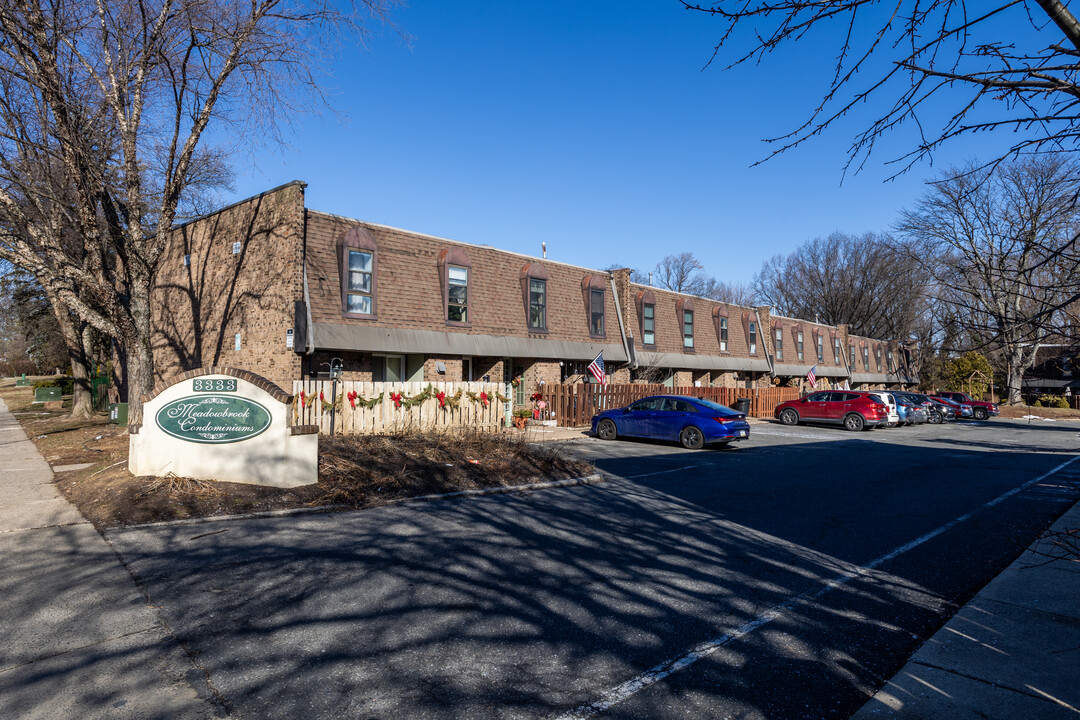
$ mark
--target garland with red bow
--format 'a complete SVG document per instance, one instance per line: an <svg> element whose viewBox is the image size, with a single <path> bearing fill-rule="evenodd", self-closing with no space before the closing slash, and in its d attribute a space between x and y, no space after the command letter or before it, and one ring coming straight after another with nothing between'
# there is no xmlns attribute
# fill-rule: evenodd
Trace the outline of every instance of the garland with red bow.
<svg viewBox="0 0 1080 720"><path fill-rule="evenodd" d="M349 391L346 395L351 407L354 411L358 405L368 409L372 409L383 401L384 395L380 393L370 398L366 398L354 391Z"/></svg>

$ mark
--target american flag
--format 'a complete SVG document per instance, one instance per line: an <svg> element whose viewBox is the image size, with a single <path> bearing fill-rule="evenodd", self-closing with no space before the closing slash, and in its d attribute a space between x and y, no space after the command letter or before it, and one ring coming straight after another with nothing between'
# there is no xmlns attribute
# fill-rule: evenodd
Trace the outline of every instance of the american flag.
<svg viewBox="0 0 1080 720"><path fill-rule="evenodd" d="M587 367L588 372L595 378L598 383L603 384L605 381L605 365L601 352L596 357Z"/></svg>
<svg viewBox="0 0 1080 720"><path fill-rule="evenodd" d="M815 371L816 369L816 365L810 369L807 374L806 377L812 389L816 389L816 375Z"/></svg>

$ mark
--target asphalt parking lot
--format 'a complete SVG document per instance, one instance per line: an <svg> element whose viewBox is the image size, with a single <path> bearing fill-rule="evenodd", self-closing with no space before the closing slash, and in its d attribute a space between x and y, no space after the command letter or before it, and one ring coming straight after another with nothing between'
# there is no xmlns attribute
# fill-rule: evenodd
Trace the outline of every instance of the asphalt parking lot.
<svg viewBox="0 0 1080 720"><path fill-rule="evenodd" d="M594 462L610 480L600 485L406 505L356 512L115 530L107 535L228 713L259 718L846 718L895 672L919 645L1080 496L1080 424L993 421L852 433L836 428L755 423L750 441L733 448L692 452L667 444L582 438L562 447Z"/></svg>

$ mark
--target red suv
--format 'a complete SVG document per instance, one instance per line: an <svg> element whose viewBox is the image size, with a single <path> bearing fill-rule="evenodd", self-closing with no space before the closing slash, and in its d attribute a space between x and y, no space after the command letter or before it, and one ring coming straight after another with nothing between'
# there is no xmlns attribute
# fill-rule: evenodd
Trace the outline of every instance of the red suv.
<svg viewBox="0 0 1080 720"><path fill-rule="evenodd" d="M978 420L985 420L992 416L996 416L1000 413L997 405L991 402L980 401L972 399L968 394L961 392L939 392L938 396L943 397L958 403L970 405L972 408L974 418Z"/></svg>
<svg viewBox="0 0 1080 720"><path fill-rule="evenodd" d="M888 406L867 392L842 390L816 392L804 397L776 405L773 415L786 425L795 425L801 422L812 422L842 424L846 429L854 431L886 425L888 421Z"/></svg>

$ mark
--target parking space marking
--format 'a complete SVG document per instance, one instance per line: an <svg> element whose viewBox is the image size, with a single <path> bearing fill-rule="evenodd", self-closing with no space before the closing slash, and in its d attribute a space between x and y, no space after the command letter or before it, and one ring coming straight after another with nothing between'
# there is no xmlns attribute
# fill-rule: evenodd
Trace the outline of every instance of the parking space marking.
<svg viewBox="0 0 1080 720"><path fill-rule="evenodd" d="M1006 492L972 511L964 514L864 565L836 577L818 589L796 595L766 611L733 631L701 643L683 655L663 662L609 690L602 692L599 699L558 716L554 720L586 720L711 655L724 646L770 623L801 603L817 600L832 591L868 574L882 565L910 551L973 517L980 509L992 507L1017 494L1049 478L1080 459L1080 455L1075 455L1046 473Z"/></svg>

